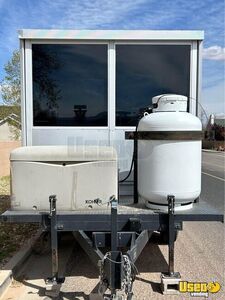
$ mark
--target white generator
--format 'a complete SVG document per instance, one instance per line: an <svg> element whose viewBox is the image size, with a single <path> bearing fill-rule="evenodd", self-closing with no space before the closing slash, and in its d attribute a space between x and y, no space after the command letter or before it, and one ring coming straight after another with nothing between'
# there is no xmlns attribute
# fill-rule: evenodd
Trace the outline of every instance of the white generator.
<svg viewBox="0 0 225 300"><path fill-rule="evenodd" d="M108 208L108 202L111 196L117 197L118 189L118 179L117 156L116 151L111 147L87 146L33 146L18 148L11 152L10 158L11 164L11 206L13 210L33 210L44 211L49 210L49 195L57 195L57 211L88 209L104 209Z"/></svg>

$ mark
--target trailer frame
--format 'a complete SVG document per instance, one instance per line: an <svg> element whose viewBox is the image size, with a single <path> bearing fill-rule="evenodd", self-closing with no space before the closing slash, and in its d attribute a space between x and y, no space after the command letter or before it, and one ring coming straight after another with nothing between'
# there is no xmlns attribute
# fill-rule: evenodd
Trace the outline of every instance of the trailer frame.
<svg viewBox="0 0 225 300"><path fill-rule="evenodd" d="M161 274L162 292L168 294L177 292L179 283L181 277L179 273L174 271L174 261L175 237L177 232L183 229L183 222L196 221L213 221L224 222L224 217L222 213L213 208L204 201L196 201L193 208L189 210L176 212L174 210L175 197L172 195L168 195L168 213L153 211L144 207L144 203L123 204L114 197L109 200L109 208L102 211L95 211L91 210L57 212L57 199L56 195L49 196L50 207L50 211L15 211L9 210L0 215L0 221L12 223L38 223L42 226L43 230L51 232L52 270L51 276L46 279L47 287L52 286L55 294L55 287L63 283L65 279L58 276L58 232L71 231L80 245L95 265L98 266L100 273L100 282L99 289L102 299L125 299L121 295L121 289L125 294L126 299L133 299L132 285L135 278L135 270L134 263L141 253L148 241L154 231L164 232L168 232L168 272L165 274ZM106 254L102 250L106 246L111 248ZM108 288L111 295L105 294ZM126 247L125 253L121 248Z"/></svg>

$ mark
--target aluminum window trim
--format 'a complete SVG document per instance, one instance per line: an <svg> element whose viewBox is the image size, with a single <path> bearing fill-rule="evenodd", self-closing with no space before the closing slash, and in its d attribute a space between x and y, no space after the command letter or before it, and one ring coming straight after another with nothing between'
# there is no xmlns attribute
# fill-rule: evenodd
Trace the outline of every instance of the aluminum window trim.
<svg viewBox="0 0 225 300"><path fill-rule="evenodd" d="M89 45L95 44L93 45L98 44L109 45L110 41L102 40L104 41L94 40L79 40L81 41L75 40L60 40L54 39L56 40L40 39L36 39L38 40L33 40L32 39L31 44L44 44L48 45L49 44L53 44L58 45L56 44L64 45L68 45L75 44L73 45L79 44L77 45L82 44L80 45L91 44Z"/></svg>
<svg viewBox="0 0 225 300"><path fill-rule="evenodd" d="M58 39L63 40L122 40L166 40L191 40L189 41L198 40L204 40L204 31L200 30L82 30L76 30L44 29L20 29L18 31L19 39L34 39L32 40L41 39L45 39L54 40Z"/></svg>
<svg viewBox="0 0 225 300"><path fill-rule="evenodd" d="M33 130L37 129L41 130L40 129L60 130L64 130L65 132L68 128L68 131L72 129L79 130L109 130L109 127L101 126L102 127L98 126L85 126L81 127L75 126L33 126Z"/></svg>
<svg viewBox="0 0 225 300"><path fill-rule="evenodd" d="M29 40L25 40L25 92L26 104L25 102L26 108L26 145L32 145L33 121L33 90L32 61L32 54L31 41Z"/></svg>
<svg viewBox="0 0 225 300"><path fill-rule="evenodd" d="M25 81L25 42L24 40L20 40L20 74L21 96L21 139L22 145L26 145L27 144L26 123L26 91L25 86L26 88Z"/></svg>
<svg viewBox="0 0 225 300"><path fill-rule="evenodd" d="M197 42L193 42L192 45L191 53L190 60L191 58L190 67L190 89L189 93L190 97L189 102L189 112L193 114L194 115L196 115L196 103L198 100L196 99L197 87L197 54L198 56L197 50L198 52L197 46Z"/></svg>
<svg viewBox="0 0 225 300"><path fill-rule="evenodd" d="M202 55L203 45L203 41L197 41L198 54L197 61L197 73L196 84L197 88L196 99L197 97L196 106L196 115L200 118L201 118L201 114L202 108L201 109L202 97Z"/></svg>
<svg viewBox="0 0 225 300"><path fill-rule="evenodd" d="M109 130L109 141L111 141L111 135L113 135L113 131L136 128L132 126L116 126L116 105L115 101L116 89L116 45L124 44L127 45L187 45L191 46L190 65L190 96L194 98L198 97L197 101L200 101L201 75L201 57L202 41L179 40L120 40L100 40L96 39L90 40L75 40L71 39L63 40L51 39L53 40L45 39L22 39L20 45L22 62L22 80L21 84L22 88L22 129L23 145L32 145L32 138L33 130L38 129L44 129L46 128L54 130L64 130L73 128L75 130ZM107 45L108 66L108 96L107 100L108 108L108 126L87 126L83 127L73 126L33 126L33 89L32 66L32 44L103 44ZM195 114L197 110L189 111ZM193 49L195 49L195 53L193 53ZM193 70L196 73L193 75Z"/></svg>
<svg viewBox="0 0 225 300"><path fill-rule="evenodd" d="M163 41L165 40L159 41L155 40L147 41L139 40L135 40L137 41L115 41L115 46L118 45L188 45L192 46L192 44L193 42L189 40L185 41L179 41L171 40Z"/></svg>
<svg viewBox="0 0 225 300"><path fill-rule="evenodd" d="M32 120L31 119L32 125L32 130L36 128L49 128L56 129L63 128L64 130L67 128L84 129L88 129L92 128L97 130L100 129L109 129L109 42L102 42L96 41L98 42L93 41L83 42L85 41L79 42L75 41L72 43L69 41L65 41L67 42L62 41L58 43L54 41L50 41L50 43L47 43L46 40L39 40L35 41L31 41L31 52L32 50L32 45L35 44L41 44L46 45L50 44L55 45L59 44L62 45L72 45L70 44L84 45L88 44L89 45L97 45L95 44L102 45L107 45L107 86L108 84L107 91L107 126L71 126L38 126L34 125L33 113L33 72L32 74L33 66L33 61L31 61L31 76L29 77L32 77L31 81L32 89L32 95L31 99L32 105L32 110L31 114Z"/></svg>
<svg viewBox="0 0 225 300"><path fill-rule="evenodd" d="M115 48L115 70L116 68L116 45L185 45L190 46L190 64L189 93L189 97L194 98L196 95L194 90L191 86L196 85L196 76L191 73L193 73L192 71L196 63L196 57L193 57L193 46L198 42L186 41L134 41L136 42L130 41L116 41L114 42ZM115 122L115 128L119 128L122 130L129 128L136 127L132 126L116 126L116 102L115 104L115 118L114 116ZM196 110L195 110L193 105L189 106L189 112L195 115L196 114ZM116 70L115 72L115 95L116 93ZM196 72L197 72L197 67L195 68Z"/></svg>

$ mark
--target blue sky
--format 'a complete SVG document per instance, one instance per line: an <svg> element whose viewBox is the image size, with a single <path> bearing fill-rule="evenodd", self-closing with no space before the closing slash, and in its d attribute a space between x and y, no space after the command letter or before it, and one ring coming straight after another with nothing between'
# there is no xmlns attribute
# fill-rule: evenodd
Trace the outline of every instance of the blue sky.
<svg viewBox="0 0 225 300"><path fill-rule="evenodd" d="M0 0L0 81L4 76L3 66L11 56L13 50L19 47L17 30L22 28L86 29L171 29L205 30L204 50L202 103L208 113L218 113L225 112L224 101L224 88L225 82L224 67L225 59L224 30L225 26L224 21L225 9L223 0L175 0L171 1L167 0L63 0Z"/></svg>

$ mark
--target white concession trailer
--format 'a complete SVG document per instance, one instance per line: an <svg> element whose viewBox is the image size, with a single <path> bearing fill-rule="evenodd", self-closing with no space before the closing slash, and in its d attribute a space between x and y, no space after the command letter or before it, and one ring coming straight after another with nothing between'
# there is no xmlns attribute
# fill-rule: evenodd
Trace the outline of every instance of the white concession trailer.
<svg viewBox="0 0 225 300"><path fill-rule="evenodd" d="M180 274L174 271L174 243L184 221L223 221L223 214L217 211L199 197L201 190L201 152L202 124L197 117L200 100L201 84L201 59L203 31L191 31L69 30L19 30L21 55L22 101L22 131L23 147L15 150L11 153L11 178L12 182L11 209L0 215L0 220L7 222L39 223L45 232L51 232L52 266L52 276L45 281L51 287L50 294L64 280L59 276L58 263L58 232L72 231L81 246L91 259L99 268L100 277L99 292L101 299L128 300L134 299L132 288L136 273L135 262L154 231L168 246L168 272L161 274L162 293L167 294L178 293Z"/></svg>
<svg viewBox="0 0 225 300"><path fill-rule="evenodd" d="M22 138L24 146L39 145L89 145L112 146L116 148L118 155L120 173L129 170L133 151L132 141L124 140L124 131L135 129L140 112L152 104L152 97L162 94L180 94L188 97L188 111L195 115L198 113L198 101L200 101L201 81L201 61L202 43L204 36L203 31L123 30L20 30L19 34L21 54L22 78Z"/></svg>

